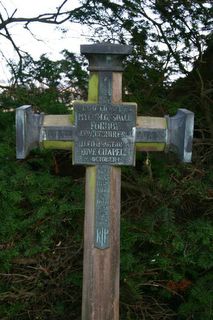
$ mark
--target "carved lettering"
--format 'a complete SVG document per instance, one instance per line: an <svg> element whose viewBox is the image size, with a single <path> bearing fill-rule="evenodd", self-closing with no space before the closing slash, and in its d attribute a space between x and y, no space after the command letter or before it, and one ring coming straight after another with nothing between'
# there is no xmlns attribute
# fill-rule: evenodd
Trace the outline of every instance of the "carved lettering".
<svg viewBox="0 0 213 320"><path fill-rule="evenodd" d="M136 124L136 107L131 105L106 105L80 104L74 106L74 110L76 130L76 136L74 146L74 151L73 164L105 164L134 165L134 141L135 137L133 130Z"/></svg>
<svg viewBox="0 0 213 320"><path fill-rule="evenodd" d="M92 121L91 124L91 125L90 129L93 130L118 130L118 126L117 123L111 122L96 122Z"/></svg>
<svg viewBox="0 0 213 320"><path fill-rule="evenodd" d="M116 122L123 121L130 121L132 120L129 114L115 114L117 115L112 115L113 121L118 121Z"/></svg>
<svg viewBox="0 0 213 320"><path fill-rule="evenodd" d="M130 136L132 135L132 131L105 131L107 130L100 131L102 130L97 131L85 130L80 130L79 135L80 137L101 138L125 138L126 136Z"/></svg>
<svg viewBox="0 0 213 320"><path fill-rule="evenodd" d="M96 208L95 231L95 237L96 237L95 241L96 247L103 249L108 247L109 245L109 213L110 191L110 168L108 165L104 166L100 165L102 166L97 166L96 175Z"/></svg>
<svg viewBox="0 0 213 320"><path fill-rule="evenodd" d="M107 244L107 243L109 232L109 230L105 228L100 228L102 229L97 229L96 232L96 243L99 247L103 248L108 245Z"/></svg>

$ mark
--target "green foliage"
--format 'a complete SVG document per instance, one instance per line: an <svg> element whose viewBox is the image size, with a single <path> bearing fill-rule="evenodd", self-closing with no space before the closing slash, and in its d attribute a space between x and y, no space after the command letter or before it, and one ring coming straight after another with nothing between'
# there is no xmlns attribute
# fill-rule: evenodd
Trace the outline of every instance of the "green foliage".
<svg viewBox="0 0 213 320"><path fill-rule="evenodd" d="M99 1L95 1L85 9L86 13L91 13L87 17L87 23L95 26L95 36L101 39L106 38L110 39L113 38L125 42L129 40L135 47L138 57L138 61L145 63L149 60L158 60L162 65L162 76L166 77L167 73L175 73L177 70L183 73L187 73L188 66L194 57L192 53L200 55L202 50L206 43L208 36L211 32L212 11L212 4L208 1L194 1L190 4L186 1L177 0L173 1L160 1L132 0L108 1L103 0ZM96 29L97 21L99 25ZM86 1L81 2L86 4Z"/></svg>
<svg viewBox="0 0 213 320"><path fill-rule="evenodd" d="M67 108L72 106L72 101L75 99L82 99L86 98L86 87L88 76L87 72L84 69L84 60L66 50L62 52L63 55L61 60L56 61L52 61L44 55L41 56L39 60L35 61L28 57L23 60L23 69L20 70L19 65L13 64L13 73L17 80L15 84L7 89L4 90L0 96L0 109L11 109L25 104L32 105L39 111L51 114L59 114L67 113Z"/></svg>
<svg viewBox="0 0 213 320"><path fill-rule="evenodd" d="M147 170L144 154L138 157L137 168L123 168L122 187L121 252L121 319L170 319L211 319L212 315L211 307L212 251L213 226L210 217L212 210L212 168L207 166L183 165L174 162L174 157L156 154L150 155L151 167ZM60 167L56 175L55 162L59 154L36 150L24 161L15 161L14 112L0 112L1 125L0 162L0 205L1 209L0 242L0 302L0 312L2 319L27 319L31 318L46 319L51 315L52 319L67 318L80 319L80 307L82 279L82 243L84 208L84 180L74 178L74 171L70 176L60 175ZM67 156L68 164L71 168L71 159ZM64 158L63 152L59 157Z"/></svg>
<svg viewBox="0 0 213 320"><path fill-rule="evenodd" d="M85 21L94 28L93 41L113 40L123 44L127 43L133 45L133 56L127 58L126 67L124 74L124 94L125 100L138 102L138 112L148 115L162 116L166 114L175 114L178 108L188 108L196 113L196 126L200 129L198 137L213 138L212 87L212 62L213 58L212 21L212 1L186 1L178 0L172 1L122 0L116 1L94 0L89 2L82 0L82 3L86 5L81 17L76 17L80 22ZM208 144L212 147L212 143Z"/></svg>
<svg viewBox="0 0 213 320"><path fill-rule="evenodd" d="M138 162L138 167L137 171L128 168L123 170L123 213L121 225L121 287L122 319L160 319L164 318L169 319L212 319L212 288L210 284L212 276L212 257L213 225L209 215L212 211L211 199L207 195L212 185L212 177L206 170L205 174L191 165L181 165L175 164L175 169L168 160L160 158L156 155L152 155L151 161L152 167L152 179L146 170L146 166Z"/></svg>
<svg viewBox="0 0 213 320"><path fill-rule="evenodd" d="M197 281L195 286L193 286L190 292L190 294L186 302L181 305L180 308L179 312L181 317L180 319L192 319L192 318L196 320L202 319L211 320L213 316L212 305L212 301L213 291L212 287L213 275L211 274L206 274L208 275L203 274L201 278Z"/></svg>
<svg viewBox="0 0 213 320"><path fill-rule="evenodd" d="M46 319L51 313L55 319L65 312L69 313L70 304L66 302L65 296L68 289L72 291L77 287L81 287L81 278L76 270L76 263L81 266L82 260L81 253L84 209L83 188L83 182L75 181L70 177L61 177L54 174L53 159L53 153L41 151L34 151L31 158L25 161L19 161L15 160L14 118L12 113L5 113L1 112L1 121L11 130L1 131L0 158L0 205L1 211L0 238L0 311L1 319L28 319L29 315L33 318ZM48 310L44 307L45 302L49 305ZM76 313L71 309L70 314ZM75 298L81 295L79 289L79 293Z"/></svg>
<svg viewBox="0 0 213 320"><path fill-rule="evenodd" d="M126 30L134 47L134 54L126 63L126 70L124 74L124 94L125 100L138 102L140 113L152 115L175 114L178 108L185 107L195 111L196 127L192 164L179 164L174 155L150 154L151 165L147 167L144 154L137 155L137 168L123 168L122 185L121 250L121 320L168 320L172 319L189 320L212 319L212 247L213 229L212 218L213 180L211 128L211 90L212 80L207 61L211 61L212 48L201 28L209 29L207 1L202 3L195 1L189 5L187 1L122 1L93 1L88 8L79 13L77 18L94 22L100 16L103 23L99 30L103 35L106 25L109 38L119 32L120 42L126 42L125 34ZM0 210L1 214L0 235L0 318L5 320L50 319L80 319L82 276L82 245L84 206L84 174L77 168L72 168L70 154L34 150L25 161L15 160L15 122L13 109L24 104L32 104L36 109L50 114L67 113L74 99L85 98L87 74L84 70L84 60L64 50L62 59L55 62L43 55L37 62L27 57L21 74L19 66L13 66L19 80L17 84L2 92L0 96ZM187 63L193 64L189 50L201 54L191 73L186 78L177 80L173 85L169 83L171 75L185 68ZM152 21L145 16L148 7L155 15L156 20ZM168 40L167 47L161 48L155 43ZM152 27L162 27L164 32L156 33ZM186 21L190 23L191 29L186 32ZM208 46L204 54L200 47ZM183 51L179 46L181 42Z"/></svg>

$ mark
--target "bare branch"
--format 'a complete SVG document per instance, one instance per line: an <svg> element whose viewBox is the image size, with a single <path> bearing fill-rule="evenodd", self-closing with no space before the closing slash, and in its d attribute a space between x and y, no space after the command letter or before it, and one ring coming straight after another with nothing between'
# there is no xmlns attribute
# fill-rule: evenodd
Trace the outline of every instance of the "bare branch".
<svg viewBox="0 0 213 320"><path fill-rule="evenodd" d="M67 2L67 0L64 0L61 5L57 8L58 10L58 14L60 12L62 8Z"/></svg>
<svg viewBox="0 0 213 320"><path fill-rule="evenodd" d="M42 41L35 36L28 26L31 24L37 22L45 24L60 25L67 21L78 21L77 14L79 11L80 13L82 9L86 8L90 1L90 0L86 1L83 5L71 10L66 9L65 6L69 0L63 0L61 4L52 12L48 12L40 14L34 17L16 17L17 8L10 14L4 6L0 0L0 4L3 8L7 15L3 16L0 12L0 35L7 39L11 44L17 54L19 61L19 66L18 70L14 70L12 63L6 59L5 59L10 67L15 78L15 82L17 82L17 76L21 71L23 67L23 57L28 54L28 53L20 49L13 37L8 27L16 23L20 24L30 33L33 38L37 40Z"/></svg>
<svg viewBox="0 0 213 320"><path fill-rule="evenodd" d="M2 6L6 13L9 18L9 14L6 8L2 2L1 0L0 2L1 6Z"/></svg>
<svg viewBox="0 0 213 320"><path fill-rule="evenodd" d="M31 30L26 24L25 27L24 27L36 41L43 42L44 44L44 41L43 40L38 38Z"/></svg>
<svg viewBox="0 0 213 320"><path fill-rule="evenodd" d="M62 5L56 9L58 10L54 12L44 13L34 17L14 17L14 15L16 11L14 11L13 15L9 17L5 20L2 17L2 21L0 24L0 30L4 28L7 25L14 23L22 23L26 25L27 25L34 22L38 22L48 24L54 24L58 25L70 20L71 18L75 16L76 12L86 7L88 2L87 3L72 10L61 11L61 10L67 2L67 0L66 0L61 4Z"/></svg>
<svg viewBox="0 0 213 320"><path fill-rule="evenodd" d="M156 27L159 31L161 35L164 42L168 48L172 55L176 61L180 69L184 74L188 74L187 70L186 70L181 62L179 57L178 55L173 49L170 42L168 41L167 37L164 32L163 27L162 28L163 23L160 23L155 20L148 15L145 11L143 7L141 5L141 11L142 15Z"/></svg>

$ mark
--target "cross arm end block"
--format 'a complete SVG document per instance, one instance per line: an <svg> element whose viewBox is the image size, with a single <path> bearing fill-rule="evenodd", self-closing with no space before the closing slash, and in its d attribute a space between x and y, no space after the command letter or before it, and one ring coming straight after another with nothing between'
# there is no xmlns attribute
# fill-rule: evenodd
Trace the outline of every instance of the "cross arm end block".
<svg viewBox="0 0 213 320"><path fill-rule="evenodd" d="M168 149L177 153L181 161L187 163L191 162L192 154L192 146L194 126L194 113L186 109L178 109L178 111L176 115L172 117L167 117L168 131Z"/></svg>
<svg viewBox="0 0 213 320"><path fill-rule="evenodd" d="M30 151L30 150L39 146L40 123L41 123L43 116L43 114L38 114L34 113L31 106L29 105L25 105L16 109L16 158L19 159L25 159Z"/></svg>

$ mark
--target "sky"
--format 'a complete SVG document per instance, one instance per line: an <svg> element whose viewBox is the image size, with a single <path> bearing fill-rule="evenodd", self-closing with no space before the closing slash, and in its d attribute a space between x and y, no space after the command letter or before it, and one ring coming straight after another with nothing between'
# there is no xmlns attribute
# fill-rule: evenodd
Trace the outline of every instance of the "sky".
<svg viewBox="0 0 213 320"><path fill-rule="evenodd" d="M55 60L60 58L60 53L64 48L75 53L80 53L80 44L84 44L89 43L89 33L88 28L77 24L67 22L58 28L64 27L68 30L65 34L60 31L55 26L46 24L36 23L31 24L30 29L39 41L36 40L28 31L23 28L23 25L17 23L10 26L9 29L17 45L22 49L30 53L34 59L38 59L42 54L47 53L49 58ZM8 10L9 15L13 13L16 8L17 10L15 17L32 17L45 12L53 11L63 0L0 0L0 11L6 18L6 15L3 6ZM16 60L17 56L14 49L8 41L2 37L0 37L0 50L4 52L8 59ZM8 82L9 78L9 73L4 58L0 54L0 83ZM67 7L73 9L79 5L79 0L69 0Z"/></svg>

